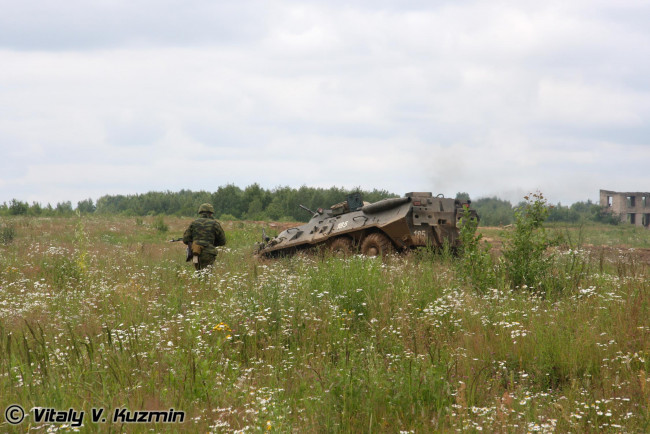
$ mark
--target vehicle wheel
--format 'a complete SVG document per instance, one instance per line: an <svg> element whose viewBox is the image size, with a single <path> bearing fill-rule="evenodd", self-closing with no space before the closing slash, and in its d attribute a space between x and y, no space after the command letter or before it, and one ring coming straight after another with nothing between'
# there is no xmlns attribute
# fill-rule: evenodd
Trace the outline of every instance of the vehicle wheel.
<svg viewBox="0 0 650 434"><path fill-rule="evenodd" d="M347 237L342 236L336 238L331 242L329 251L335 256L342 256L344 257L350 255L353 251L353 244L351 239Z"/></svg>
<svg viewBox="0 0 650 434"><path fill-rule="evenodd" d="M390 240L384 235L380 233L372 233L366 237L363 241L361 245L361 253L367 256L384 256L393 252L393 246Z"/></svg>

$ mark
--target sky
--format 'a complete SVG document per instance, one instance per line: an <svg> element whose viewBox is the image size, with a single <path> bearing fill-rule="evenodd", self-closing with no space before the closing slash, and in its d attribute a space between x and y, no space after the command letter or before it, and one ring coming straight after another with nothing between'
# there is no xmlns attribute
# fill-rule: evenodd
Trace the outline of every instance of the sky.
<svg viewBox="0 0 650 434"><path fill-rule="evenodd" d="M231 183L243 188L254 183L268 189L285 186L336 187L386 190L396 194L425 190L450 196L467 191L473 199L494 195L518 203L527 192L539 190L554 204L598 199L599 189L650 192L650 2L646 0L447 1L419 0L302 1L194 0L0 0L0 203L15 199L46 204L112 195L186 189L212 191Z"/></svg>

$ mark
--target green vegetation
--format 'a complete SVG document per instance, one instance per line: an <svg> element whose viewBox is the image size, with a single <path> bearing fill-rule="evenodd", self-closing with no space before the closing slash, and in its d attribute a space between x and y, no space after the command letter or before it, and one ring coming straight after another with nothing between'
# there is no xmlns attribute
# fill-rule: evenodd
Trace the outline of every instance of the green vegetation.
<svg viewBox="0 0 650 434"><path fill-rule="evenodd" d="M550 210L543 195L538 192L525 196L525 201L515 210L515 222L508 231L502 231L500 235L502 239L501 255L492 255L490 243L482 243L484 234L477 231L477 221L470 219L470 214L467 209L461 220L460 234L462 245L457 266L461 279L479 293L484 293L495 287L508 287L514 290L527 290L546 297L553 292L578 289L575 283L581 281L581 274L586 268L586 263L582 257L572 254L570 267L566 263L566 259L555 250L548 248L553 244L558 245L563 243L570 247L575 247L583 241L573 240L570 231L563 234L555 231L550 238L544 225ZM564 273L552 273L552 269L564 270ZM574 283L573 287L567 284L567 280Z"/></svg>
<svg viewBox="0 0 650 434"><path fill-rule="evenodd" d="M489 198L482 198L472 201L471 205L477 212L480 218L480 226L505 226L513 223L514 219L513 205L508 201L499 199L495 197Z"/></svg>
<svg viewBox="0 0 650 434"><path fill-rule="evenodd" d="M547 253L549 242L543 225L549 215L549 209L546 205L546 201L541 193L534 193L525 197L526 203L516 209L514 229L509 235L503 250L503 256L506 275L512 287L517 288L523 287L540 290L555 257Z"/></svg>
<svg viewBox="0 0 650 434"><path fill-rule="evenodd" d="M211 203L215 210L215 215L227 220L235 219L277 221L283 220L294 221L308 221L309 215L299 208L299 204L314 208L329 206L345 200L352 191L333 187L329 189L302 187L298 189L280 187L273 190L262 189L257 183L242 189L233 185L220 186L214 193L183 190L179 192L151 192L139 195L121 196L104 196L98 199L95 214L119 214L143 216L150 215L195 216L200 203ZM360 191L366 200L374 201L394 196L384 191Z"/></svg>
<svg viewBox="0 0 650 434"><path fill-rule="evenodd" d="M10 244L14 240L16 233L15 229L13 225L9 224L8 225L0 223L0 244L6 245Z"/></svg>
<svg viewBox="0 0 650 434"><path fill-rule="evenodd" d="M480 235L491 240L492 250L479 238L467 248L478 253L474 260L422 252L386 258L311 256L260 262L252 256L252 244L260 238L260 223L224 222L228 240L212 272L197 275L184 260L184 245L165 241L180 234L192 219L166 217L167 234L156 228L156 217L74 216L69 218L9 217L2 224L16 228L13 244L0 247L0 410L14 404L86 410L84 431L171 432L232 432L236 431L309 432L422 432L462 430L496 432L649 432L650 428L650 281L647 251L624 249L625 242L649 243L650 232L638 233L607 225L552 225L545 228L547 239L558 240L544 254L554 260L544 275L555 290L546 292L513 290L514 279L504 276L507 247L537 242L537 215L545 213L535 197L521 212L521 228L479 230ZM170 408L186 411L185 425L165 424L130 425L89 423L92 407L166 410ZM61 425L33 423L30 415L18 430L55 431ZM496 278L479 280L492 262ZM1 418L0 431L11 431L11 427ZM601 238L605 247L587 245ZM475 280L464 274L474 266Z"/></svg>
<svg viewBox="0 0 650 434"><path fill-rule="evenodd" d="M466 208L460 223L460 237L462 242L459 253L459 259L456 266L458 271L459 278L477 292L483 292L496 286L499 275L499 269L495 264L490 252L491 244L483 242L483 234L477 231L478 226L478 222L475 218L471 218L470 210Z"/></svg>
<svg viewBox="0 0 650 434"><path fill-rule="evenodd" d="M302 186L298 189L287 187L280 187L270 190L263 189L257 183L242 189L234 185L219 186L216 192L182 190L178 192L149 192L144 194L101 196L95 204L91 198L78 202L75 209L70 202L58 203L54 208L49 204L45 207L35 201L32 205L15 199L8 203L0 204L0 216L38 216L47 217L58 216L71 217L77 212L86 215L96 214L103 215L149 216L194 216L200 204L207 202L214 206L216 216L222 220L287 221L307 221L310 215L299 208L299 204L315 209L322 207L328 207L345 200L350 193L360 192L365 201L374 202L399 195L382 190L365 191L358 189L350 190L334 187L327 189ZM618 224L618 220L599 206L588 201L574 203L569 208L560 204L548 207L548 222L580 223L591 222ZM480 226L506 226L514 223L516 208L508 201L493 197L478 199L472 202L472 207L477 210L480 217ZM471 199L467 192L458 192L455 198L464 200Z"/></svg>
<svg viewBox="0 0 650 434"><path fill-rule="evenodd" d="M585 202L577 202L568 207L561 204L553 205L544 204L548 208L546 221L551 222L576 223L593 222L616 225L620 222L616 217L607 212L599 205L588 200ZM480 217L480 226L505 226L515 223L516 217L516 210L526 203L521 203L514 207L509 201L500 199L496 197L486 197L472 201L472 206L477 212ZM456 198L465 200L469 198L468 193L457 193Z"/></svg>
<svg viewBox="0 0 650 434"><path fill-rule="evenodd" d="M297 206L302 204L312 209L327 207L345 200L350 193L360 192L366 201L373 202L397 195L381 190L365 191L358 189L350 190L334 187L327 189L302 186L298 189L287 187L281 187L271 190L262 189L258 184L253 184L243 189L231 184L217 188L216 192L181 190L177 192L149 192L144 194L105 196L100 197L95 205L91 198L78 202L76 211L85 215L90 214L140 216L169 215L182 216L195 216L200 203L213 203L216 216L224 216L228 219L287 221L308 221L309 215ZM49 204L44 208L38 203L29 204L14 199L9 203L0 204L0 216L73 216L75 211L69 201L57 204L54 208Z"/></svg>
<svg viewBox="0 0 650 434"><path fill-rule="evenodd" d="M161 233L166 233L169 229L168 225L166 224L164 219L162 215L159 215L154 219L153 226L155 228Z"/></svg>

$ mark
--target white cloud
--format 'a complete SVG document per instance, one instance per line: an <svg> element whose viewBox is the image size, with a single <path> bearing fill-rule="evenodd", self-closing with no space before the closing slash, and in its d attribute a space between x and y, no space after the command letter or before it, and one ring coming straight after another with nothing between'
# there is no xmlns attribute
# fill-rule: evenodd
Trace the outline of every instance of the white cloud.
<svg viewBox="0 0 650 434"><path fill-rule="evenodd" d="M213 2L193 0L179 7L172 2L130 2L92 3L67 0L56 4L8 2L0 19L0 169L0 202L14 198L48 203L110 194L186 188L212 190L231 181L243 187L256 181L268 189L279 185L343 186L386 189L399 193L423 189L450 195L466 190L473 196L501 194L516 202L516 196L540 188L554 201L569 202L595 196L599 188L645 189L647 167L635 161L649 161L650 99L647 77L650 72L649 8L644 2L514 2L385 2ZM187 173L202 173L188 180Z"/></svg>
<svg viewBox="0 0 650 434"><path fill-rule="evenodd" d="M627 89L616 89L608 86L598 85L591 85L581 82L572 82L549 79L541 81L539 88L539 102L540 114L543 120L557 123L581 126L589 125L600 126L606 125L625 126L639 125L647 121L649 94Z"/></svg>

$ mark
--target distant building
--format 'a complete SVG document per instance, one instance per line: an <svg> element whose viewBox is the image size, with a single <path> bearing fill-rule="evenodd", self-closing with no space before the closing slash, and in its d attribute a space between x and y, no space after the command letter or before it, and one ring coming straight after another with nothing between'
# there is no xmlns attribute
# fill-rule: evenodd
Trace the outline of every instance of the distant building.
<svg viewBox="0 0 650 434"><path fill-rule="evenodd" d="M622 222L626 222L631 224L648 228L650 227L650 192L619 192L604 190L600 190L600 202L601 206L606 207L611 213L619 216Z"/></svg>

